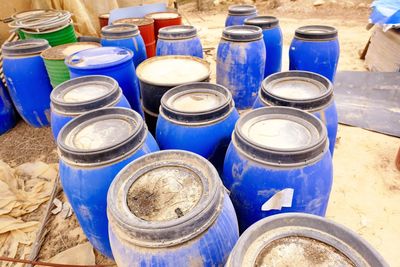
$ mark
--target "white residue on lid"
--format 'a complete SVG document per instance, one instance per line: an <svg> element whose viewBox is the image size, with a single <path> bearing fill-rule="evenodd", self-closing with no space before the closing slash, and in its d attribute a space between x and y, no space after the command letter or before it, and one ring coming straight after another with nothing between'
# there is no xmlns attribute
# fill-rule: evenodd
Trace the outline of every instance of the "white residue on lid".
<svg viewBox="0 0 400 267"><path fill-rule="evenodd" d="M77 43L69 46L62 50L62 54L66 57L75 53L79 51L85 50L86 49L98 47L97 45L89 44L81 44Z"/></svg>
<svg viewBox="0 0 400 267"><path fill-rule="evenodd" d="M180 95L176 97L171 97L167 103L167 105L172 107L173 109L184 112L201 112L217 108L223 104L226 98L221 94L213 92L194 92Z"/></svg>
<svg viewBox="0 0 400 267"><path fill-rule="evenodd" d="M325 88L323 84L317 81L313 81L308 79L294 78L288 78L290 79L277 80L276 82L272 82L268 88L268 90L274 95L285 99L298 100L303 100L314 99L320 97L324 93L323 90Z"/></svg>
<svg viewBox="0 0 400 267"><path fill-rule="evenodd" d="M180 15L178 13L172 12L166 12L164 13L156 13L149 15L152 17L150 18L157 19L163 19L178 18Z"/></svg>
<svg viewBox="0 0 400 267"><path fill-rule="evenodd" d="M70 90L64 94L62 98L64 102L69 103L77 103L96 99L102 97L106 95L110 92L111 88L108 87L101 84L89 83L91 84L88 84L80 85Z"/></svg>

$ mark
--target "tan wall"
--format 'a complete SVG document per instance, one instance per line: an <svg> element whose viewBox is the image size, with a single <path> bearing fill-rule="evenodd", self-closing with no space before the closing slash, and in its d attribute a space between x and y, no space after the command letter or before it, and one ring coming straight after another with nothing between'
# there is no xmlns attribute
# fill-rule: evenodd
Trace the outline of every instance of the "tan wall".
<svg viewBox="0 0 400 267"><path fill-rule="evenodd" d="M0 3L0 18L3 19L9 17L13 14L20 11L29 10L31 7L31 0L1 0ZM10 29L7 25L1 22L0 23L0 40L2 44L6 38L7 39L10 33L9 34Z"/></svg>

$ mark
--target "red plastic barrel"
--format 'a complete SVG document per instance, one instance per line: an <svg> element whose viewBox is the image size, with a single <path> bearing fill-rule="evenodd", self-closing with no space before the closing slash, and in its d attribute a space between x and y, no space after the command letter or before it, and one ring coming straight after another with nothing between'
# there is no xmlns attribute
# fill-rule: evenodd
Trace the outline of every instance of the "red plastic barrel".
<svg viewBox="0 0 400 267"><path fill-rule="evenodd" d="M176 25L181 25L182 23L182 18L180 14L176 12L154 12L156 13L151 13L146 15L145 18L150 18L154 20L154 28L155 40L157 41L159 29L164 27Z"/></svg>
<svg viewBox="0 0 400 267"><path fill-rule="evenodd" d="M100 28L104 28L103 27L108 25L109 18L109 14L107 13L105 14L100 14L98 18L99 18Z"/></svg>
<svg viewBox="0 0 400 267"><path fill-rule="evenodd" d="M124 23L137 25L139 28L140 34L145 42L147 57L148 58L155 56L156 52L156 45L154 29L154 20L150 18L123 18L125 19L120 19L113 22L113 24L126 24Z"/></svg>

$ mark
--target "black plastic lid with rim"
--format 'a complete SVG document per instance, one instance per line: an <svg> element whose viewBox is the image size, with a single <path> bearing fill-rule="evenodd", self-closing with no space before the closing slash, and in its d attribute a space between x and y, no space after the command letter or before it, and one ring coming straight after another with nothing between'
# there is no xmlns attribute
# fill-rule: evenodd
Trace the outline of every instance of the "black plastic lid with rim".
<svg viewBox="0 0 400 267"><path fill-rule="evenodd" d="M105 26L101 29L101 33L102 37L109 38L116 38L131 37L139 34L139 30L137 25L131 24L115 24L111 25Z"/></svg>
<svg viewBox="0 0 400 267"><path fill-rule="evenodd" d="M194 26L186 25L173 25L175 26L170 26L161 28L158 33L158 38L161 39L168 39L172 40L177 39L185 39L195 37L197 34L197 30Z"/></svg>
<svg viewBox="0 0 400 267"><path fill-rule="evenodd" d="M234 139L234 144L244 153L250 157L270 165L282 166L303 165L316 160L328 150L327 132L326 128L318 118L307 112L298 109L286 107L265 107L250 111L244 115L237 121L233 135Z"/></svg>
<svg viewBox="0 0 400 267"><path fill-rule="evenodd" d="M66 124L61 130L58 136L57 143L61 159L67 162L86 165L93 164L100 164L115 161L137 149L145 140L147 129L141 116L136 112L130 109L124 108L110 107L91 111L77 117Z"/></svg>
<svg viewBox="0 0 400 267"><path fill-rule="evenodd" d="M165 93L161 100L160 112L168 118L179 122L190 123L198 123L216 120L228 114L234 107L232 96L228 89L220 85L204 82L198 82L178 86L171 89Z"/></svg>
<svg viewBox="0 0 400 267"><path fill-rule="evenodd" d="M327 40L336 38L338 33L336 28L330 26L318 25L311 25L307 26L303 26L298 28L295 32L295 38L314 40Z"/></svg>
<svg viewBox="0 0 400 267"><path fill-rule="evenodd" d="M2 45L2 54L5 56L19 56L33 54L38 54L47 49L51 47L50 46L47 40L43 39L28 39L26 40L21 40L13 42L6 43Z"/></svg>
<svg viewBox="0 0 400 267"><path fill-rule="evenodd" d="M237 26L231 26L227 27L223 30L222 37L223 39L231 41L242 41L242 42L259 40L263 37L262 30L260 27L248 25L239 25L241 26L235 25Z"/></svg>
<svg viewBox="0 0 400 267"><path fill-rule="evenodd" d="M92 75L90 76L84 76L72 79L64 82L59 85L51 92L50 97L52 105L56 110L67 113L81 113L100 108L105 107L118 100L121 96L122 92L116 80L108 76L96 75Z"/></svg>
<svg viewBox="0 0 400 267"><path fill-rule="evenodd" d="M279 21L276 17L270 16L257 16L255 17L247 18L244 22L245 25L250 25L257 26L263 29L267 29L276 27L279 23Z"/></svg>
<svg viewBox="0 0 400 267"><path fill-rule="evenodd" d="M262 101L270 105L281 106L287 106L309 111L323 108L333 100L333 87L331 82L323 76L316 73L303 71L287 71L273 74L263 80L259 94Z"/></svg>
<svg viewBox="0 0 400 267"><path fill-rule="evenodd" d="M205 231L212 225L220 213L224 195L224 188L215 167L203 157L191 152L179 150L166 150L148 154L132 162L119 172L113 181L108 192L107 201L107 211L111 229L114 227L124 234L124 240L131 244L137 244L143 247L170 247L191 240ZM140 202L140 197L153 194L158 197L145 199L147 203L152 200L145 215L130 207L129 202L133 200ZM128 200L128 195L136 188L138 199L133 196ZM162 189L158 186L147 186L151 183L163 183ZM162 201L162 196L167 194L169 203ZM185 178L186 182L179 181L179 177ZM180 191L175 191L178 185ZM189 197L184 198L187 192ZM154 212L147 211L152 208ZM153 217L144 216L149 214ZM189 182L189 178L194 182ZM139 207L141 203L136 203Z"/></svg>
<svg viewBox="0 0 400 267"><path fill-rule="evenodd" d="M251 15L256 13L257 11L256 6L252 5L243 4L239 4L237 5L232 5L228 7L228 14L231 15L242 16L247 15Z"/></svg>

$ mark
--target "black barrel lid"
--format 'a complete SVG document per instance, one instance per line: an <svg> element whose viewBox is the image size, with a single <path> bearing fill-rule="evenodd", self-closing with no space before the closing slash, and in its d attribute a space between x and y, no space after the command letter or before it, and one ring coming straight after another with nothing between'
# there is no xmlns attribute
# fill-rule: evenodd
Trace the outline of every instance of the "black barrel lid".
<svg viewBox="0 0 400 267"><path fill-rule="evenodd" d="M175 87L166 92L162 98L160 112L168 118L178 122L187 123L198 123L216 120L223 117L231 111L234 106L231 94L228 89L220 85L204 82L199 82L195 83L190 83Z"/></svg>
<svg viewBox="0 0 400 267"><path fill-rule="evenodd" d="M145 140L147 130L142 118L138 113L130 109L124 108L108 107L110 108L103 108L88 112L75 118L66 124L61 130L57 140L60 156L64 161L77 164L96 164L114 161L130 153L138 148Z"/></svg>
<svg viewBox="0 0 400 267"><path fill-rule="evenodd" d="M119 99L122 91L120 89L117 81L111 77L99 75L93 75L91 76L83 76L66 81L57 86L51 93L50 97L52 105L56 110L67 113L81 113L107 106Z"/></svg>
<svg viewBox="0 0 400 267"><path fill-rule="evenodd" d="M333 87L331 82L323 76L316 73L303 71L287 71L273 74L264 79L261 86L260 95L261 100L267 103L278 106L287 106L301 109L309 111L316 110L323 108L333 100Z"/></svg>
<svg viewBox="0 0 400 267"><path fill-rule="evenodd" d="M275 27L279 24L279 20L275 17L271 16L257 16L255 17L247 18L244 22L245 25L250 25L257 26L263 29L267 29Z"/></svg>
<svg viewBox="0 0 400 267"><path fill-rule="evenodd" d="M253 110L241 117L235 125L234 138L236 144L246 155L257 160L268 164L281 166L290 165L302 165L313 162L327 150L327 132L326 128L318 118L307 112L298 109L286 107L266 107Z"/></svg>
<svg viewBox="0 0 400 267"><path fill-rule="evenodd" d="M170 40L179 39L183 39L195 37L197 34L197 30L194 26L186 25L176 25L172 26L164 27L159 30L158 37L160 39L172 39Z"/></svg>
<svg viewBox="0 0 400 267"><path fill-rule="evenodd" d="M101 33L102 37L109 38L118 38L129 37L134 36L139 34L138 26L133 24L116 24L112 25L105 26L101 29Z"/></svg>
<svg viewBox="0 0 400 267"><path fill-rule="evenodd" d="M251 15L256 13L257 11L256 6L252 5L244 4L240 4L236 5L232 5L228 7L228 14L231 15L235 15L239 16L246 15Z"/></svg>
<svg viewBox="0 0 400 267"><path fill-rule="evenodd" d="M295 37L298 38L302 39L319 40L323 40L332 39L336 38L338 33L336 28L330 26L318 25L310 25L308 26L303 26L296 29L295 33Z"/></svg>
<svg viewBox="0 0 400 267"><path fill-rule="evenodd" d="M22 40L6 43L2 45L2 54L5 56L17 56L33 54L38 54L45 50L49 48L50 46L47 40L43 39L29 39L25 40Z"/></svg>
<svg viewBox="0 0 400 267"><path fill-rule="evenodd" d="M223 31L222 38L226 40L233 41L244 41L242 42L258 40L262 38L262 30L260 27L248 25L235 25L237 26L232 26L226 27Z"/></svg>

